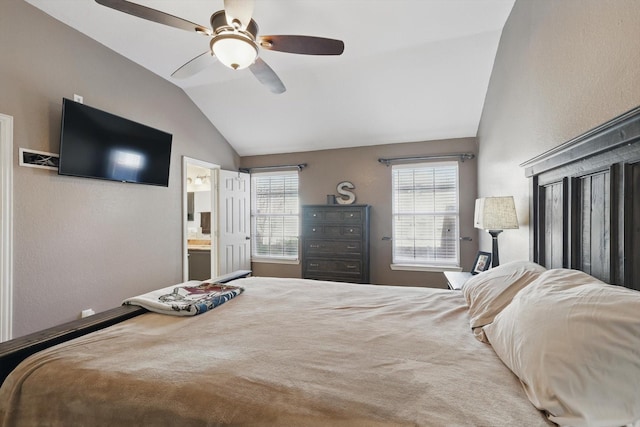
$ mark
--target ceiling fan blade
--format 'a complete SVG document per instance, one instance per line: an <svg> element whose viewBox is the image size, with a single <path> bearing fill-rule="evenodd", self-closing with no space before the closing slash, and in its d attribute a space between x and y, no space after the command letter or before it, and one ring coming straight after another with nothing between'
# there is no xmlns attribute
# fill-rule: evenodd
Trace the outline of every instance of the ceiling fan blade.
<svg viewBox="0 0 640 427"><path fill-rule="evenodd" d="M275 72L259 57L258 57L254 63L248 67L254 75L263 85L267 86L272 93L279 94L284 93L286 90L285 86Z"/></svg>
<svg viewBox="0 0 640 427"><path fill-rule="evenodd" d="M208 67L216 61L216 57L212 55L210 51L206 51L192 59L183 65L171 74L171 77L182 79L187 78L196 74Z"/></svg>
<svg viewBox="0 0 640 427"><path fill-rule="evenodd" d="M265 49L289 53L313 55L339 55L343 53L344 49L344 42L340 40L310 36L294 35L267 35L259 37L259 44Z"/></svg>
<svg viewBox="0 0 640 427"><path fill-rule="evenodd" d="M235 27L234 21L238 21L239 28L244 30L249 24L251 20L254 8L255 2L254 0L224 0L224 8L228 25Z"/></svg>
<svg viewBox="0 0 640 427"><path fill-rule="evenodd" d="M208 35L214 34L209 28L157 10L124 0L94 0L99 4L113 9L122 12L144 19L176 28Z"/></svg>

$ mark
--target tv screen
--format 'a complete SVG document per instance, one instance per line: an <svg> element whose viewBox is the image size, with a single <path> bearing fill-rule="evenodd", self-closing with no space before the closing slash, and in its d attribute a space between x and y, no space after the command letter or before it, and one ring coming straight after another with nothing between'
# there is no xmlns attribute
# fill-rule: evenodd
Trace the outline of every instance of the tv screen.
<svg viewBox="0 0 640 427"><path fill-rule="evenodd" d="M60 175L66 175L162 186L168 186L172 135L148 126L63 98L63 105L59 167L58 171Z"/></svg>

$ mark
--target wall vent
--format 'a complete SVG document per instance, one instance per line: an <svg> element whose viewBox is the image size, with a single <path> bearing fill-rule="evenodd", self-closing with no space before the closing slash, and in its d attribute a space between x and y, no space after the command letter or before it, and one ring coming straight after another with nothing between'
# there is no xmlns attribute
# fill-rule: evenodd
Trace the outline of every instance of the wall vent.
<svg viewBox="0 0 640 427"><path fill-rule="evenodd" d="M59 155L57 154L45 152L22 148L19 148L20 166L24 166L45 169L53 170L57 171L59 164Z"/></svg>

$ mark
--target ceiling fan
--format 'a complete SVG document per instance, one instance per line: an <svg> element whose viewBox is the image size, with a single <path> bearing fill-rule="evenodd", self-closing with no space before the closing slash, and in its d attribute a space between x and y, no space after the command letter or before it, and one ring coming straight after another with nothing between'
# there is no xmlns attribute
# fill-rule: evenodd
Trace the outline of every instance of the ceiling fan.
<svg viewBox="0 0 640 427"><path fill-rule="evenodd" d="M189 61L173 72L171 76L177 78L185 78L200 72L210 64L212 56L228 67L237 70L249 68L256 78L272 92L278 94L285 92L285 86L277 75L259 56L259 50L264 49L297 54L318 55L341 55L344 50L344 44L341 40L301 35L278 35L258 36L258 25L252 18L255 0L224 0L224 10L214 12L210 19L212 29L154 9L125 0L94 0L99 4L140 18L211 37L210 49Z"/></svg>

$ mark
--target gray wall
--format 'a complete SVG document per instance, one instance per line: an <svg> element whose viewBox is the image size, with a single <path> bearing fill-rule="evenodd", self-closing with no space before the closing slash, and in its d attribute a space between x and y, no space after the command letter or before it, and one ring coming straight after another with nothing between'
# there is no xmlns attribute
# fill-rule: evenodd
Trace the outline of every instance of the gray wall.
<svg viewBox="0 0 640 427"><path fill-rule="evenodd" d="M219 164L227 169L237 169L239 158L233 149L180 89L20 0L2 0L0 10L0 112L14 117L14 337L77 318L82 309L89 308L100 311L119 305L124 298L181 281L182 274L181 175L181 159L183 155ZM82 95L86 104L156 127L173 134L173 142L169 188L155 187L59 176L54 172L18 166L18 147L58 153L62 97L73 98L74 93Z"/></svg>
<svg viewBox="0 0 640 427"><path fill-rule="evenodd" d="M411 285L441 287L446 287L446 282L442 273L433 273L398 271L391 271L392 243L381 239L386 236L391 236L391 168L378 162L378 158L427 155L451 153L476 153L476 138L458 139L387 145L286 154L245 157L241 159L241 167L268 166L307 163L308 167L302 170L299 175L300 204L325 204L327 194L337 194L336 186L339 182L347 180L355 184L356 203L371 205L371 282L377 284ZM473 213L477 184L476 159L460 163L460 183L461 235L474 238L471 242L461 242L462 264L468 270L472 265L477 249L477 233L473 226ZM301 277L301 265L253 263L252 268L255 275L270 276Z"/></svg>
<svg viewBox="0 0 640 427"><path fill-rule="evenodd" d="M521 226L520 230L507 230L500 235L500 262L529 258L528 200L529 194L528 182L519 164L572 138L640 104L640 0L517 0L503 32L489 86L478 135L480 153L478 165L479 196L515 195ZM489 249L491 245L489 235L481 232L481 249Z"/></svg>

